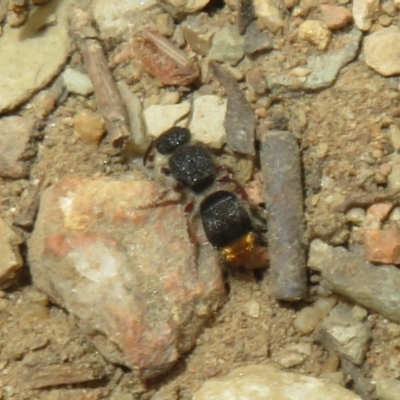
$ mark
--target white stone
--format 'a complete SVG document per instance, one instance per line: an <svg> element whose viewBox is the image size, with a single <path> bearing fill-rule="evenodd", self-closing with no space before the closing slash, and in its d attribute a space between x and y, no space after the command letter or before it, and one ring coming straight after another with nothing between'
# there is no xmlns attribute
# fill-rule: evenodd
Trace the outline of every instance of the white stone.
<svg viewBox="0 0 400 400"><path fill-rule="evenodd" d="M194 108L193 113L189 128L191 130L193 139L214 148L221 148L226 140L226 134L224 126L224 121L227 103L226 100L214 95L207 95L196 98L193 105Z"/></svg>
<svg viewBox="0 0 400 400"><path fill-rule="evenodd" d="M0 289L4 289L13 284L22 265L23 261L18 249L18 245L22 243L22 239L0 218L0 255L1 253L0 262Z"/></svg>
<svg viewBox="0 0 400 400"><path fill-rule="evenodd" d="M81 72L75 69L71 68L67 68L62 75L63 77L64 83L69 93L72 93L84 96L87 96L93 92L93 88L92 83L88 75Z"/></svg>
<svg viewBox="0 0 400 400"><path fill-rule="evenodd" d="M377 15L379 11L380 5L379 0L353 0L353 17L356 25L359 29L363 31L367 31L371 28L373 20Z"/></svg>
<svg viewBox="0 0 400 400"><path fill-rule="evenodd" d="M27 100L37 91L49 83L61 69L69 56L70 44L67 22L67 14L72 0L64 0L57 6L56 13L57 24L47 28L39 34L34 30L28 33L26 26L18 29L11 29L8 25L4 29L3 34L0 38L0 113L12 110ZM40 19L39 13L48 13L48 7L52 7L52 2L36 11L35 18Z"/></svg>
<svg viewBox="0 0 400 400"><path fill-rule="evenodd" d="M156 0L94 0L92 5L94 18L101 32L102 37L118 37L126 33L137 23L136 18L137 14L142 11L147 9L156 4Z"/></svg>
<svg viewBox="0 0 400 400"><path fill-rule="evenodd" d="M366 214L364 209L360 207L354 207L349 210L346 214L346 220L352 223L357 226L361 226L363 223L365 219Z"/></svg>
<svg viewBox="0 0 400 400"><path fill-rule="evenodd" d="M325 382L319 379L294 373L284 372L270 365L252 365L244 367L237 368L226 376L209 380L205 382L201 388L193 396L193 400L312 400L322 399L325 400L362 400L357 395L344 388L336 384Z"/></svg>
<svg viewBox="0 0 400 400"><path fill-rule="evenodd" d="M384 28L369 35L365 38L363 50L366 64L380 74L384 76L400 75L400 47L397 45L400 41L400 28L392 25L392 27Z"/></svg>
<svg viewBox="0 0 400 400"><path fill-rule="evenodd" d="M184 117L188 115L190 110L190 102L184 102L173 105L154 105L150 106L144 110L144 118L147 129L147 134L152 137L157 137L172 126L177 126L186 127L188 121Z"/></svg>

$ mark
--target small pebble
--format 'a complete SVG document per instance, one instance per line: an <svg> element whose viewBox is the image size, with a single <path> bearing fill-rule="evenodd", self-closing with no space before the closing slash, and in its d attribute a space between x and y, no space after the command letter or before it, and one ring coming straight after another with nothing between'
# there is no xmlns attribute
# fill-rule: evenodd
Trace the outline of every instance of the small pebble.
<svg viewBox="0 0 400 400"><path fill-rule="evenodd" d="M393 208L393 203L389 201L385 201L387 202L376 203L370 206L367 211L367 217L377 218L380 222L386 219Z"/></svg>
<svg viewBox="0 0 400 400"><path fill-rule="evenodd" d="M322 4L321 7L322 19L329 29L339 29L350 24L353 18L351 12L348 8L330 5L328 4Z"/></svg>
<svg viewBox="0 0 400 400"><path fill-rule="evenodd" d="M253 318L258 318L260 315L260 305L256 300L252 299L253 300L250 300L243 305L243 311L245 315L250 317Z"/></svg>
<svg viewBox="0 0 400 400"><path fill-rule="evenodd" d="M302 343L292 343L286 346L274 357L276 362L280 364L283 368L290 368L300 364L303 362L311 355L312 347L311 343L300 342Z"/></svg>
<svg viewBox="0 0 400 400"><path fill-rule="evenodd" d="M298 312L293 324L298 332L304 335L307 335L314 331L321 321L324 316L322 312L314 307L313 306L307 307Z"/></svg>
<svg viewBox="0 0 400 400"><path fill-rule="evenodd" d="M329 45L332 34L326 24L320 21L316 20L307 20L302 23L299 28L299 37L307 41L316 46L320 50L325 50Z"/></svg>
<svg viewBox="0 0 400 400"><path fill-rule="evenodd" d="M389 129L390 139L392 145L394 149L394 150L398 152L400 149L400 129L397 125L393 124L392 124Z"/></svg>
<svg viewBox="0 0 400 400"><path fill-rule="evenodd" d="M254 6L255 14L258 19L267 29L273 33L275 33L284 26L284 20L283 15L277 4L274 0L254 0Z"/></svg>
<svg viewBox="0 0 400 400"><path fill-rule="evenodd" d="M87 96L93 92L93 87L90 79L88 75L81 72L75 69L71 68L66 68L66 69L62 76L63 76L64 83L69 93L72 93L84 96Z"/></svg>
<svg viewBox="0 0 400 400"><path fill-rule="evenodd" d="M385 27L391 25L393 18L385 14L384 14L380 16L378 22L379 20L379 24Z"/></svg>
<svg viewBox="0 0 400 400"><path fill-rule="evenodd" d="M387 1L383 3L381 7L385 14L389 15L390 16L395 16L396 14L396 7L393 1Z"/></svg>
<svg viewBox="0 0 400 400"><path fill-rule="evenodd" d="M224 122L227 104L227 101L215 95L207 95L203 96L200 96L195 99L193 103L193 113L189 128L192 133L193 139L201 142L213 148L221 148L226 141L226 135L224 126ZM211 125L214 129L208 129Z"/></svg>
<svg viewBox="0 0 400 400"><path fill-rule="evenodd" d="M300 334L306 335L309 334L315 330L325 316L328 315L331 310L335 305L337 300L333 297L325 298L320 297L312 306L305 308L298 312L293 324Z"/></svg>
<svg viewBox="0 0 400 400"><path fill-rule="evenodd" d="M243 43L243 39L238 32L237 28L231 25L227 25L218 31L213 38L211 48L208 55L210 60L212 60L229 63L233 65L237 64L244 56Z"/></svg>
<svg viewBox="0 0 400 400"><path fill-rule="evenodd" d="M400 232L398 228L395 227L391 227L386 229L369 229L364 232L364 248L368 261L376 263L389 264L400 264Z"/></svg>
<svg viewBox="0 0 400 400"><path fill-rule="evenodd" d="M346 213L346 217L347 221L351 222L355 225L360 226L362 225L366 215L366 213L364 209L360 207L355 207L351 209Z"/></svg>
<svg viewBox="0 0 400 400"><path fill-rule="evenodd" d="M172 36L172 35L174 31L174 22L172 18L169 14L165 13L166 14L162 14L157 17L155 23L157 32L158 32L162 35L168 37Z"/></svg>
<svg viewBox="0 0 400 400"><path fill-rule="evenodd" d="M363 31L367 31L371 28L373 20L377 17L380 7L380 0L353 0L353 17L356 25L359 29Z"/></svg>
<svg viewBox="0 0 400 400"><path fill-rule="evenodd" d="M98 144L104 135L106 130L105 122L103 118L100 114L94 112L88 109L86 109L77 113L73 120L74 132L83 142L93 144Z"/></svg>
<svg viewBox="0 0 400 400"><path fill-rule="evenodd" d="M320 239L315 239L310 243L309 256L307 266L315 271L322 271L325 263L326 263L326 259L330 257L331 247Z"/></svg>
<svg viewBox="0 0 400 400"><path fill-rule="evenodd" d="M190 102L182 102L182 103L170 105L163 105L157 104L146 108L143 113L146 126L147 126L147 134L152 137L157 137L172 126L179 126L186 127L187 123L187 119L185 118L190 112Z"/></svg>
<svg viewBox="0 0 400 400"><path fill-rule="evenodd" d="M396 159L397 158L392 158L391 172L388 176L388 188L392 190L395 189L399 189L400 187L400 160Z"/></svg>

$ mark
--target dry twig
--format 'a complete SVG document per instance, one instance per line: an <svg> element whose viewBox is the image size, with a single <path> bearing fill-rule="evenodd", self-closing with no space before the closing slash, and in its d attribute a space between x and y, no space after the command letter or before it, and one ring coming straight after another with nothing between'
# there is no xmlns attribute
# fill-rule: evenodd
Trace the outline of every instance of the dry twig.
<svg viewBox="0 0 400 400"><path fill-rule="evenodd" d="M126 141L130 138L130 131L127 112L111 73L108 67L108 63L102 48L97 38L97 33L92 25L92 20L90 14L76 7L71 13L69 17L70 32L81 50L85 66L93 85L95 95L99 109L106 121L107 129L112 143L116 146L122 147Z"/></svg>

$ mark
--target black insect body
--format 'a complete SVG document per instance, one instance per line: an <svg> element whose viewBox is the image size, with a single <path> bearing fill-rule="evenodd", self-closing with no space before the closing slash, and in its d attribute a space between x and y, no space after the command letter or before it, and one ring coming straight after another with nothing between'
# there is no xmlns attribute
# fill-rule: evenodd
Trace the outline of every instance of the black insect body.
<svg viewBox="0 0 400 400"><path fill-rule="evenodd" d="M221 190L213 193L208 196L201 202L200 209L200 213L203 226L207 238L212 245L219 250L224 258L230 263L236 265L244 265L256 246L252 223L249 215L246 209L236 196L230 192Z"/></svg>
<svg viewBox="0 0 400 400"><path fill-rule="evenodd" d="M189 143L191 139L190 131L186 128L180 127L172 127L163 133L155 142L155 147L157 151L161 154L165 155L169 155L173 153L176 149Z"/></svg>
<svg viewBox="0 0 400 400"><path fill-rule="evenodd" d="M169 159L169 167L171 173L177 181L196 192L201 192L212 184L216 175L216 167L212 155L208 149L201 145L194 144L180 147L173 152Z"/></svg>
<svg viewBox="0 0 400 400"><path fill-rule="evenodd" d="M219 190L207 195L200 203L200 216L207 239L220 253L228 263L238 266L242 266L250 264L265 266L265 257L259 251L261 247L256 242L256 237L250 216L245 207L236 195L228 191ZM188 144L190 139L190 132L184 128L171 128L160 136L156 141L155 146L159 153L169 156L168 161L168 168L163 171L172 176L185 187L189 188L196 193L202 192L209 188L216 179L217 170L212 153L204 145L196 144Z"/></svg>

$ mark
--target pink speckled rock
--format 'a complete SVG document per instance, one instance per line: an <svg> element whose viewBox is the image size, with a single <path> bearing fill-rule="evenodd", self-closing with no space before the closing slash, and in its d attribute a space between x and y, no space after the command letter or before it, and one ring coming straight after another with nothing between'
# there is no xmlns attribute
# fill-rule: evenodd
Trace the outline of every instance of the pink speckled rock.
<svg viewBox="0 0 400 400"><path fill-rule="evenodd" d="M225 287L214 250L208 245L196 246L189 238L187 221L179 194L150 181L106 178L95 179L66 176L43 193L37 223L29 243L29 255L34 283L57 303L76 317L79 325L108 360L139 370L144 378L156 376L168 370L178 359L180 355L193 347L199 332L207 319L225 300Z"/></svg>

